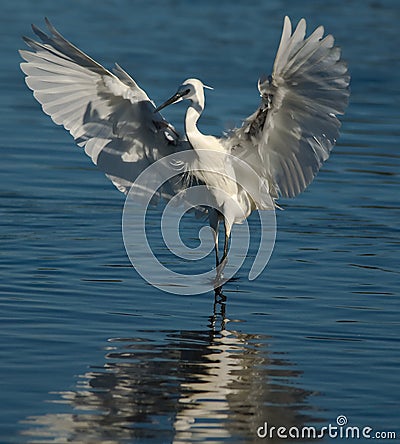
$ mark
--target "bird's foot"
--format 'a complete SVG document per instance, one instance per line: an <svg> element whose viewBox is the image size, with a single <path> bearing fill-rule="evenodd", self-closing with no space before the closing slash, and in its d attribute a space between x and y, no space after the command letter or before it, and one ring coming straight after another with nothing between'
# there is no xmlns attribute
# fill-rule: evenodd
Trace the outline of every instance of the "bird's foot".
<svg viewBox="0 0 400 444"><path fill-rule="evenodd" d="M215 303L222 303L226 302L227 297L223 294L222 290L222 286L215 288Z"/></svg>

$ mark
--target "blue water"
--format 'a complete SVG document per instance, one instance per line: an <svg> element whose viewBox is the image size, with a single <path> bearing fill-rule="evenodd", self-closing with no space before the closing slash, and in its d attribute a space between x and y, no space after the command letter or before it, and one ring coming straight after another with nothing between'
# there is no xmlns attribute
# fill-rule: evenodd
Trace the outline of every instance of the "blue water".
<svg viewBox="0 0 400 444"><path fill-rule="evenodd" d="M399 212L400 60L398 55L400 7L396 0L303 2L275 1L230 2L130 1L33 1L3 2L0 8L1 93L0 234L1 399L0 443L124 443L259 442L256 429L264 424L288 427L336 425L336 417L346 415L349 426L370 427L375 431L396 431L400 437L399 418ZM252 112L258 102L256 83L259 75L270 71L285 13L297 20L304 15L312 28L323 23L342 48L352 73L351 102L343 120L342 135L329 161L306 192L294 200L279 201L285 210L277 212L277 242L267 269L255 282L246 280L249 264L223 289L227 300L214 303L214 294L179 296L158 291L141 279L128 260L122 240L121 220L124 198L75 146L69 135L46 118L24 84L16 50L24 46L19 36L30 33L29 25L47 16L73 42L107 67L117 60L159 104L172 94L183 79L195 75L216 89L207 94L207 108L200 125L204 132L218 134ZM185 107L178 105L166 111L166 117L180 127ZM185 231L190 237L198 221ZM250 219L256 230L257 218Z"/></svg>

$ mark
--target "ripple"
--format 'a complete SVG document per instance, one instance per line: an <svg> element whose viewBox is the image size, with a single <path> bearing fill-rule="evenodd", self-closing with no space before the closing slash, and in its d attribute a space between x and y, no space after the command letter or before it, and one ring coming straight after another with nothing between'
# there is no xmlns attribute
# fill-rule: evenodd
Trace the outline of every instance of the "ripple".
<svg viewBox="0 0 400 444"><path fill-rule="evenodd" d="M267 417L270 424L282 424L299 427L308 422L315 422L319 418L306 412L311 409L309 402L311 392L302 389L294 382L303 373L280 354L268 351L268 337L241 333L233 330L172 330L162 331L142 330L142 336L109 338L104 365L94 366L79 378L75 390L60 392L52 403L73 407L73 413L52 413L25 419L24 435L35 439L44 438L60 442L88 443L117 443L133 439L146 439L164 442L184 443L191 442L221 442L232 439L253 442L257 428ZM213 317L210 325L216 325Z"/></svg>

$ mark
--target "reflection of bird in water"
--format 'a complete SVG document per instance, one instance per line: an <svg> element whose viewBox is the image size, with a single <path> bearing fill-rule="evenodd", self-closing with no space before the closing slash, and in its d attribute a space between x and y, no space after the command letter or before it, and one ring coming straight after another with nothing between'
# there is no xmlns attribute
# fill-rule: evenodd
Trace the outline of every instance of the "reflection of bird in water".
<svg viewBox="0 0 400 444"><path fill-rule="evenodd" d="M140 337L110 339L104 366L94 368L81 377L76 390L59 393L62 402L74 408L72 413L52 413L42 416L28 418L29 429L23 433L32 438L32 444L46 438L50 442L83 444L108 444L124 442L129 439L164 443L213 442L257 442L256 429L267 420L269 424L290 427L316 421L315 416L304 413L311 409L308 392L293 383L302 372L293 369L293 364L267 351L269 337L242 333L226 328L229 324L224 315L224 303L217 302L215 314L210 319L209 329L202 331L144 331Z"/></svg>
<svg viewBox="0 0 400 444"><path fill-rule="evenodd" d="M112 74L61 36L46 19L49 36L34 26L33 30L43 42L37 42L29 38L24 40L33 51L20 51L24 61L20 66L26 75L26 82L47 114L58 124L63 125L92 159L122 192L127 192L139 174L150 164L170 154L185 149L194 149L195 163L186 167L188 175L204 182L213 198L213 208L209 210L210 224L214 230L214 236L217 265L226 259L232 225L244 221L253 210L270 210L274 208L274 200L280 196L293 197L304 191L328 157L338 137L340 124L336 116L343 113L347 105L349 76L345 65L331 35L324 36L324 29L321 25L306 39L306 22L302 18L293 32L289 18L285 17L282 35L271 76L259 79L258 86L262 101L255 112L244 120L242 127L221 138L202 134L196 124L204 109L204 84L198 79L187 79L170 99L156 109L147 95L128 74L117 65ZM180 137L175 130L159 113L160 109L183 99L190 101L185 120L186 138ZM224 225L225 237L223 259L218 261L218 231L220 220ZM248 193L248 185L254 192Z"/></svg>

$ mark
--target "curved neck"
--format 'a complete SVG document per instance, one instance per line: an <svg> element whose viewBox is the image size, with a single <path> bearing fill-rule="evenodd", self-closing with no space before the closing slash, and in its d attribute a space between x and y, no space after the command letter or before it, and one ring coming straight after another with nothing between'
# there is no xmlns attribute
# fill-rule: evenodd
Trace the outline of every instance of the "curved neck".
<svg viewBox="0 0 400 444"><path fill-rule="evenodd" d="M194 103L192 102L188 108L186 112L185 123L185 131L188 138L191 143L194 138L202 135L197 127L197 122L200 117L204 107L199 103Z"/></svg>
<svg viewBox="0 0 400 444"><path fill-rule="evenodd" d="M204 145L201 142L205 136L201 133L197 127L197 123L204 109L205 103L204 89L203 89L202 85L197 85L196 82L194 93L190 99L190 104L186 112L185 121L185 132L188 139L190 143L194 149L200 149Z"/></svg>

